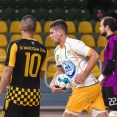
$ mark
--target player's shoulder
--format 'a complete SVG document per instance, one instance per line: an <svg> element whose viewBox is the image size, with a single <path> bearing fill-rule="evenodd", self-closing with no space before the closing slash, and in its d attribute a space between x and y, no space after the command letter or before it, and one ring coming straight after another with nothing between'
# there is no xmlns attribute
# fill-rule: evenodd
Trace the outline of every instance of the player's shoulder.
<svg viewBox="0 0 117 117"><path fill-rule="evenodd" d="M15 44L18 45L18 43L23 39L19 39L17 40L16 40L9 42L9 46L11 46Z"/></svg>
<svg viewBox="0 0 117 117"><path fill-rule="evenodd" d="M23 39L16 39L18 40L11 41L10 44L17 43Z"/></svg>
<svg viewBox="0 0 117 117"><path fill-rule="evenodd" d="M85 44L80 40L67 37L66 42L66 44L73 45L80 44L78 45L83 44Z"/></svg>
<svg viewBox="0 0 117 117"><path fill-rule="evenodd" d="M45 50L47 51L47 49L45 45L41 44L38 40L34 39L31 40L34 41L36 46L39 47L40 47Z"/></svg>
<svg viewBox="0 0 117 117"><path fill-rule="evenodd" d="M44 49L46 52L47 50L46 46L45 46L39 42L37 41L39 40L33 39L21 38L23 39L18 39L18 40L11 42L13 43L11 44L16 43L17 46L26 46L26 45L30 46L34 46L38 48Z"/></svg>
<svg viewBox="0 0 117 117"><path fill-rule="evenodd" d="M19 39L15 40L11 42L10 41L10 45L16 44L17 46L26 41L22 38Z"/></svg>
<svg viewBox="0 0 117 117"><path fill-rule="evenodd" d="M109 41L117 41L117 35L113 34L109 37Z"/></svg>
<svg viewBox="0 0 117 117"><path fill-rule="evenodd" d="M113 37L114 38L112 39L117 41L117 35L114 35Z"/></svg>

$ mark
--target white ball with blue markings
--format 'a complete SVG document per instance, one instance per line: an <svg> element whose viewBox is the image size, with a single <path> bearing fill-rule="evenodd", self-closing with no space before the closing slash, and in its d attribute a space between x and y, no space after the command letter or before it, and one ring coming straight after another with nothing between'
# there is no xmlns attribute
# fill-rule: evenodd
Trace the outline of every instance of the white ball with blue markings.
<svg viewBox="0 0 117 117"><path fill-rule="evenodd" d="M58 75L55 81L55 85L56 84L58 88L62 88L64 91L68 91L71 87L70 78L65 74L62 74Z"/></svg>

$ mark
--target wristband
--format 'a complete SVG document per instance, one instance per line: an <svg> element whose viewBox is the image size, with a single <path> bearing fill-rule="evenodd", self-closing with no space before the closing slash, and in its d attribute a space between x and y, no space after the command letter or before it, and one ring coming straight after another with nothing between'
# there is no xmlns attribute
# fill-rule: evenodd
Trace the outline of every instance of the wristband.
<svg viewBox="0 0 117 117"><path fill-rule="evenodd" d="M99 78L98 79L100 83L104 78L103 74L102 76L101 74Z"/></svg>

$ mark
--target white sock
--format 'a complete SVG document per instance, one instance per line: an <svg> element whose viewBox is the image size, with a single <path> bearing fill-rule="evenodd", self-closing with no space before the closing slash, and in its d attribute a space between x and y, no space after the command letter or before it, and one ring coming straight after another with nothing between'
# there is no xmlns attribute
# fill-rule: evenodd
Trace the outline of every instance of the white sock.
<svg viewBox="0 0 117 117"><path fill-rule="evenodd" d="M110 111L109 116L116 116L117 117L117 111Z"/></svg>

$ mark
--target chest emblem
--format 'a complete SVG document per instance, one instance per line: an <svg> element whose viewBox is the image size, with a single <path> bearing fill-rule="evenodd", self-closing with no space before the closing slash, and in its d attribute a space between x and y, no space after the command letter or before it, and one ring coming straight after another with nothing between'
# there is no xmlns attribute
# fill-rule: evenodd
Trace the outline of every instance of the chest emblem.
<svg viewBox="0 0 117 117"><path fill-rule="evenodd" d="M69 60L68 61L64 61L62 64L62 66L67 76L69 76L71 78L75 75L76 71L76 68L73 62Z"/></svg>

